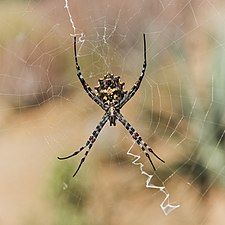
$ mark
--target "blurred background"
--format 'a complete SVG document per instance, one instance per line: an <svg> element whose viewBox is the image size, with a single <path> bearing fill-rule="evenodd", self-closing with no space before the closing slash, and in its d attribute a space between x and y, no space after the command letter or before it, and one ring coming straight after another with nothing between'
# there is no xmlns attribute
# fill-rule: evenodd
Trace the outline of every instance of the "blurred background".
<svg viewBox="0 0 225 225"><path fill-rule="evenodd" d="M67 224L82 225L107 225L188 224L224 224L225 200L225 115L224 111L225 107L225 25L224 21L225 3L221 0L170 0L134 0L130 1L104 0L95 1L83 0L67 0L78 38L78 51L79 61L83 75L92 88L96 86L98 79L108 72L120 75L128 91L138 78L143 64L143 41L142 34L146 32L148 65L145 77L139 91L123 109L122 114L135 127L142 137L166 163L163 164L152 156L157 172L153 171L146 158L127 131L120 123L115 127L106 126L101 133L77 176L72 178L82 156L78 156L64 161L57 160L57 156L65 156L80 148L85 142L103 115L103 111L85 93L76 75L73 51L73 28L63 0L0 0L0 7L0 160L0 225L63 225ZM126 154L129 149L135 154L140 156L146 172L154 175L152 182L157 185L165 187L170 196L169 203L181 206L165 217L160 205L166 196L158 190L145 188L146 176L141 175L139 168L131 162L135 159Z"/></svg>

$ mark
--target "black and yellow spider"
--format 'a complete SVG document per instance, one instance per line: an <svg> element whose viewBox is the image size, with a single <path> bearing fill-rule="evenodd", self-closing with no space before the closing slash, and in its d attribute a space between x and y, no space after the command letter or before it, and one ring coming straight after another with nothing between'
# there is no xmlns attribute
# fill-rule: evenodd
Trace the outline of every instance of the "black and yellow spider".
<svg viewBox="0 0 225 225"><path fill-rule="evenodd" d="M165 163L142 139L135 129L125 119L120 112L120 110L134 95L139 88L144 76L147 65L146 58L146 43L145 34L143 34L144 44L144 61L142 70L139 78L130 91L128 92L123 89L125 84L125 83L120 81L120 77L109 73L105 75L103 79L99 79L98 84L99 85L95 87L95 91L93 91L84 79L79 66L78 61L76 50L76 36L74 36L74 51L76 67L78 77L84 89L92 100L94 100L105 112L101 120L92 133L89 138L85 145L83 146L77 151L65 157L58 157L58 159L62 160L70 158L78 154L84 149L88 147L84 155L81 160L79 165L73 176L74 177L78 172L81 166L85 160L88 154L102 129L108 120L111 127L112 126L116 126L116 120L119 120L129 132L134 139L140 147L146 156L149 160L154 170L156 170L154 165L149 155L148 151L161 161Z"/></svg>

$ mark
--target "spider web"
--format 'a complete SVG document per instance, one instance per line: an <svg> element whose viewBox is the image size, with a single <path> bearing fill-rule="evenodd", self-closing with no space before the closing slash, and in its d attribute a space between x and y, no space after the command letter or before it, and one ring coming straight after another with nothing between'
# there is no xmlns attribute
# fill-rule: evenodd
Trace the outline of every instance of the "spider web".
<svg viewBox="0 0 225 225"><path fill-rule="evenodd" d="M0 84L1 164L2 197L0 223L7 224L149 224L198 224L223 224L223 214L225 205L224 182L224 161L225 109L224 50L224 2L192 0L193 1L163 0L149 1L145 0L121 1L103 0L99 1L77 0L31 1L1 1L1 22L0 53L1 61ZM121 110L123 115L134 127L145 141L167 163L163 164L151 155L157 171L152 171L151 165L125 128L118 121L116 127L104 127L77 176L73 180L72 176L78 165L82 155L65 161L58 161L56 157L67 155L78 149L84 144L104 113L85 93L76 75L73 53L73 36L77 34L79 63L84 77L91 87L96 86L98 79L108 72L119 75L128 91L139 77L143 62L143 33L146 33L148 66L145 77L138 92Z"/></svg>

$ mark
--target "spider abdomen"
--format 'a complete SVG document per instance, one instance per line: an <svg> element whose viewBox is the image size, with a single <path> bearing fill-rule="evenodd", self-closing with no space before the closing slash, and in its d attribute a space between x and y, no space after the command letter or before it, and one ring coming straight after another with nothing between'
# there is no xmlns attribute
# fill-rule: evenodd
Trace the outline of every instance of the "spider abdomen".
<svg viewBox="0 0 225 225"><path fill-rule="evenodd" d="M109 106L110 105L114 104L114 102L117 102L123 99L124 96L127 92L124 88L125 83L120 81L120 77L118 76L114 76L113 74L107 73L109 74L104 75L104 78L99 79L99 85L95 87L95 91L97 92L97 95L104 103L107 102Z"/></svg>

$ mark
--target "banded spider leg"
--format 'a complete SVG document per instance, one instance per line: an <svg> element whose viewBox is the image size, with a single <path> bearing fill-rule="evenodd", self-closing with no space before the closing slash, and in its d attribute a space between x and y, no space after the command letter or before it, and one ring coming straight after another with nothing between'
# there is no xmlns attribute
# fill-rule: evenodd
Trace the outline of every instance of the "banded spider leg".
<svg viewBox="0 0 225 225"><path fill-rule="evenodd" d="M69 155L65 157L56 157L60 160L64 160L72 157L78 154L84 149L87 147L88 147L84 155L81 159L80 163L77 169L73 175L73 177L77 174L80 168L84 162L88 154L97 138L102 129L106 123L108 119L108 115L106 114L104 114L101 120L92 133L89 138L85 145L81 147L81 148L70 155Z"/></svg>
<svg viewBox="0 0 225 225"><path fill-rule="evenodd" d="M141 137L137 132L131 125L129 122L127 122L125 118L121 114L117 112L116 116L117 118L124 126L129 132L133 138L141 148L144 153L149 160L154 170L156 170L156 169L151 159L149 154L146 150L146 149L158 159L162 162L165 163L165 161L158 156L152 149L152 148L147 145L142 139Z"/></svg>

